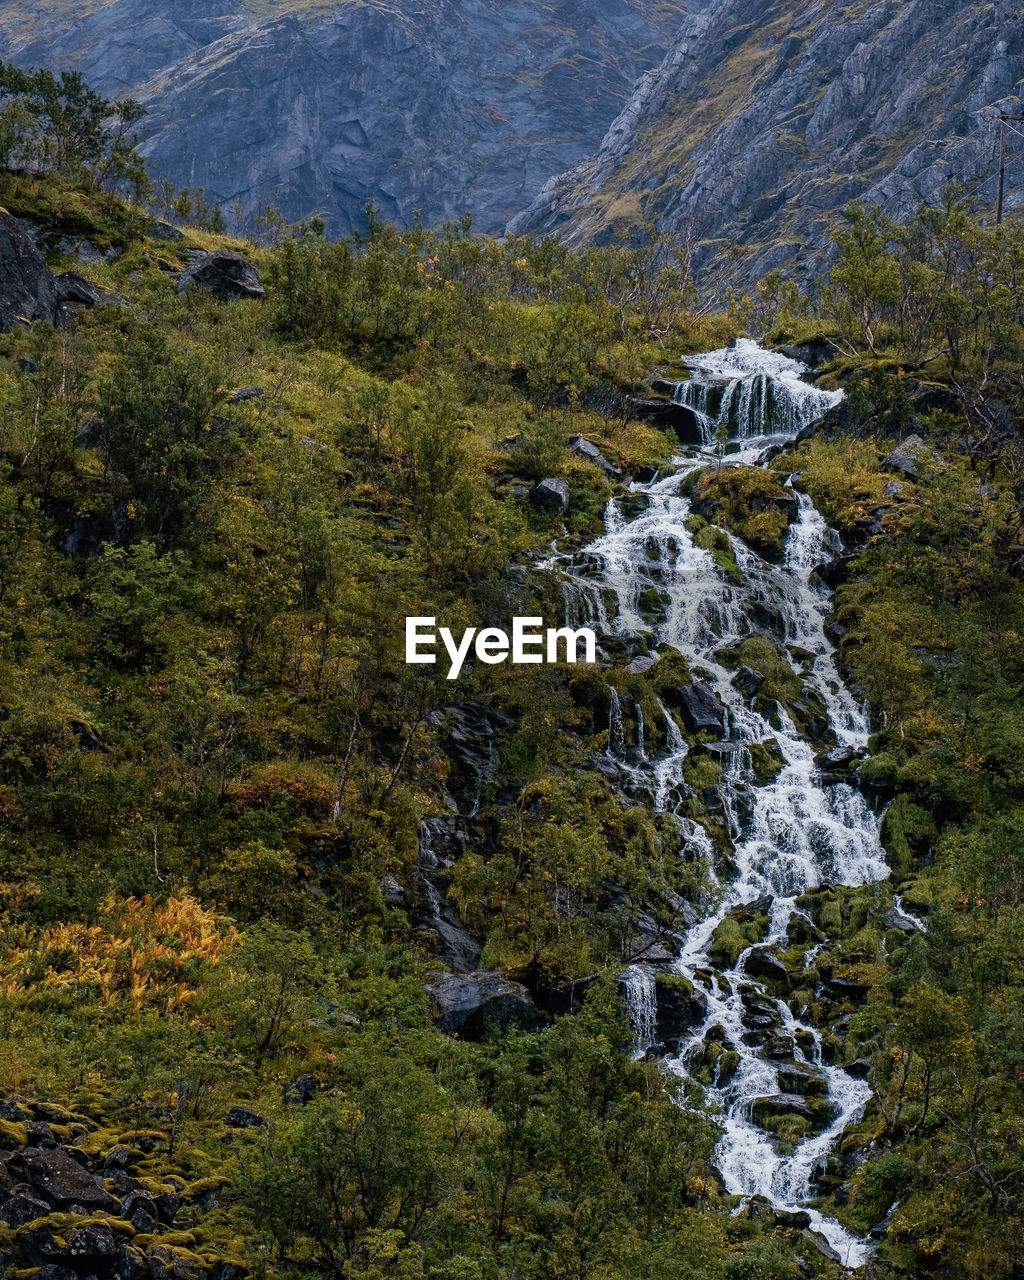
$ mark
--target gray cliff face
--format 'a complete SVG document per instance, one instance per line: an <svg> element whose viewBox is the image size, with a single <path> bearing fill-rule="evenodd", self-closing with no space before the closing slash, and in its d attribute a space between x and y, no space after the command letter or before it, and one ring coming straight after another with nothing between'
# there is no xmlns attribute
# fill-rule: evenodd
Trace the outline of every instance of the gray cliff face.
<svg viewBox="0 0 1024 1280"><path fill-rule="evenodd" d="M659 62L688 9L686 0L552 0L366 0L277 0L97 0L72 8L66 0L41 0L32 7L15 0L0 15L0 55L24 65L79 69L107 96L133 94L149 108L143 131L153 171L180 186L203 186L229 216L237 198L249 223L269 202L290 220L320 213L335 234L363 227L367 200L406 225L418 209L428 225L471 211L476 229L498 231L551 173L563 169L597 146L641 71Z"/></svg>
<svg viewBox="0 0 1024 1280"><path fill-rule="evenodd" d="M795 275L819 269L828 256L829 231L843 205L855 198L881 203L898 219L913 213L920 202L939 203L949 181L961 182L982 202L995 202L997 127L990 117L994 108L1020 115L1024 54L1024 11L1012 0L978 3L949 0L823 0L805 7L790 0L713 0L707 8L687 19L662 65L644 75L595 154L550 181L509 227L513 232L555 233L572 244L609 243L649 219L691 241L695 266L709 282L756 280L777 266ZM1009 132L1006 208L1024 207L1024 136Z"/></svg>

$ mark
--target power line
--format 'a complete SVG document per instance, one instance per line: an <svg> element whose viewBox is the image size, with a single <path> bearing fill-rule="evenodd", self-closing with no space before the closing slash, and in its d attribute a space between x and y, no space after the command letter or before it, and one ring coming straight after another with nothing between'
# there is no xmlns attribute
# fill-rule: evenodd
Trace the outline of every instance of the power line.
<svg viewBox="0 0 1024 1280"><path fill-rule="evenodd" d="M1024 122L1024 115L1013 116L1006 113L993 113L990 118L1000 120L999 171L998 196L997 202L996 225L1001 225L1003 216L1006 150L1006 134L1008 122Z"/></svg>

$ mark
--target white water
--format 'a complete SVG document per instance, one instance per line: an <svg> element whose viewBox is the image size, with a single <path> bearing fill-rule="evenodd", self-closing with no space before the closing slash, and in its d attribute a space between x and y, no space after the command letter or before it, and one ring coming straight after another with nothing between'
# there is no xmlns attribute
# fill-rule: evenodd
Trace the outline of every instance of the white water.
<svg viewBox="0 0 1024 1280"><path fill-rule="evenodd" d="M657 1029L657 1007L655 974L649 965L635 964L627 969L622 977L626 1007L635 1038L634 1057L640 1057L654 1043Z"/></svg>
<svg viewBox="0 0 1024 1280"><path fill-rule="evenodd" d="M769 566L734 536L731 541L742 572L742 585L732 585L708 552L696 547L685 527L691 502L679 492L686 475L709 459L699 455L674 459L674 471L651 484L631 486L649 501L637 518L627 521L613 500L606 513L606 533L570 561L562 560L572 623L594 625L607 636L640 638L640 650L666 642L686 655L696 679L712 688L726 708L726 733L717 757L725 769L717 794L733 848L730 877L715 913L691 928L675 967L706 993L709 1015L668 1068L682 1075L710 1029L719 1027L740 1061L732 1078L709 1089L709 1100L720 1108L723 1131L715 1159L729 1194L763 1196L777 1208L804 1208L813 1197L813 1177L845 1127L859 1118L869 1095L868 1085L821 1061L817 1031L802 1024L745 971L749 950L719 980L706 952L716 927L734 908L767 896L773 900L770 932L760 946L783 943L796 896L825 882L857 885L887 876L877 822L861 794L844 783L826 785L815 765L814 750L780 706L772 724L732 686L732 673L714 655L756 631L778 645L807 651L791 665L819 693L838 744L862 748L869 732L862 710L840 678L822 624L831 604L827 590L811 581L812 568L836 555L841 545L806 496L797 494L798 518L790 528L783 565ZM756 465L770 444L791 440L841 398L841 393L823 393L800 381L801 366L748 341L691 360L692 379L679 384L676 398L698 414L706 446L723 422L741 447L727 462ZM749 1117L753 1100L780 1094L779 1065L809 1069L826 1084L833 1117L823 1132L807 1137L788 1155ZM666 746L659 752L626 747L622 704L613 693L607 754L617 762L631 791L642 791L658 811L677 809L688 747L671 715ZM635 965L623 977L639 1054L654 1039L653 976ZM743 994L778 1007L774 1058L768 1059L744 1017ZM809 1207L812 1223L847 1265L860 1265L868 1256L868 1245ZM770 785L754 785L749 747L769 739L776 740L786 763ZM709 833L688 819L686 853L710 854Z"/></svg>

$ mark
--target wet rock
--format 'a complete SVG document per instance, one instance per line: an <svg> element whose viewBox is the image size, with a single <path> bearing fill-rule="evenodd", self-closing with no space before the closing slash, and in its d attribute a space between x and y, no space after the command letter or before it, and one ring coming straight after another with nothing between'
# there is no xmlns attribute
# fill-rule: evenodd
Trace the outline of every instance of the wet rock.
<svg viewBox="0 0 1024 1280"><path fill-rule="evenodd" d="M778 983L789 984L790 973L787 967L772 951L765 948L754 948L748 954L745 961L745 969L751 976Z"/></svg>
<svg viewBox="0 0 1024 1280"><path fill-rule="evenodd" d="M551 515L568 516L570 508L570 503L568 483L564 479L556 478L545 478L537 483L530 492L531 503L539 510Z"/></svg>
<svg viewBox="0 0 1024 1280"><path fill-rule="evenodd" d="M919 464L922 457L926 456L935 461L939 460L937 455L930 451L926 442L920 435L913 434L896 446L883 460L882 465L889 470L895 470L913 480L917 480Z"/></svg>
<svg viewBox="0 0 1024 1280"><path fill-rule="evenodd" d="M869 989L867 985L853 978L832 976L827 979L827 986L840 996L858 1001L863 999Z"/></svg>
<svg viewBox="0 0 1024 1280"><path fill-rule="evenodd" d="M693 983L681 975L659 971L655 977L657 1039L673 1050L685 1035L700 1025L707 1015L707 999L702 993L695 989Z"/></svg>
<svg viewBox="0 0 1024 1280"><path fill-rule="evenodd" d="M724 736L726 721L725 708L712 690L703 685L689 684L680 687L666 698L669 704L679 709L689 730L694 733L709 732Z"/></svg>
<svg viewBox="0 0 1024 1280"><path fill-rule="evenodd" d="M851 553L838 556L832 560L816 565L814 569L815 574L829 589L834 590L850 578L852 566L857 557L856 553Z"/></svg>
<svg viewBox="0 0 1024 1280"><path fill-rule="evenodd" d="M425 988L435 1007L435 1022L442 1031L469 1039L480 1039L491 1029L504 1029L514 1026L532 1030L540 1024L530 991L521 984L510 981L498 973L479 971L466 974L434 974Z"/></svg>
<svg viewBox="0 0 1024 1280"><path fill-rule="evenodd" d="M634 477L637 482L644 484L652 483L658 478L659 468L651 465L644 465L634 469Z"/></svg>
<svg viewBox="0 0 1024 1280"><path fill-rule="evenodd" d="M755 782L761 786L771 783L786 766L786 760L780 745L776 739L772 738L760 743L751 744L749 749Z"/></svg>
<svg viewBox="0 0 1024 1280"><path fill-rule="evenodd" d="M62 1147L51 1149L28 1148L8 1158L8 1169L54 1207L63 1209L77 1204L85 1209L99 1209L115 1213L120 1207L117 1201L107 1192L100 1179L91 1174Z"/></svg>
<svg viewBox="0 0 1024 1280"><path fill-rule="evenodd" d="M864 749L847 746L839 746L816 756L816 765L828 781L847 780L853 773L856 767L865 755Z"/></svg>
<svg viewBox="0 0 1024 1280"><path fill-rule="evenodd" d="M794 1064L780 1068L778 1072L779 1087L783 1093L800 1095L806 1097L828 1097L828 1084L824 1077L810 1068Z"/></svg>
<svg viewBox="0 0 1024 1280"><path fill-rule="evenodd" d="M53 274L48 267L43 256L23 226L7 212L0 210L0 330L5 330L20 322L31 323L39 320L52 321L56 318L58 302Z"/></svg>
<svg viewBox="0 0 1024 1280"><path fill-rule="evenodd" d="M750 699L756 696L764 682L765 677L762 673L748 666L742 665L730 682L745 698Z"/></svg>
<svg viewBox="0 0 1024 1280"><path fill-rule="evenodd" d="M845 1067L846 1072L855 1078L863 1080L867 1079L870 1075L873 1069L873 1065L870 1060L863 1058L858 1058Z"/></svg>
<svg viewBox="0 0 1024 1280"><path fill-rule="evenodd" d="M217 250L203 255L189 265L180 275L178 281L178 292L184 292L190 284L225 301L235 298L259 299L265 296L259 276L254 266L242 255L222 250Z"/></svg>
<svg viewBox="0 0 1024 1280"><path fill-rule="evenodd" d="M258 1113L236 1105L230 1109L225 1118L225 1124L232 1128L246 1128L265 1127L268 1122Z"/></svg>
<svg viewBox="0 0 1024 1280"><path fill-rule="evenodd" d="M783 1033L774 1035L765 1042L761 1049L762 1056L775 1061L783 1061L792 1059L795 1051L795 1041L791 1035Z"/></svg>
<svg viewBox="0 0 1024 1280"><path fill-rule="evenodd" d="M621 470L611 464L606 460L597 446L590 441L580 436L570 436L569 441L569 447L572 452L592 462L612 478L619 479L622 475Z"/></svg>
<svg viewBox="0 0 1024 1280"><path fill-rule="evenodd" d="M781 1094L757 1097L752 1100L750 1107L751 1119L757 1124L763 1126L765 1120L782 1116L794 1116L811 1121L815 1119L815 1110L805 1098L796 1094Z"/></svg>
<svg viewBox="0 0 1024 1280"><path fill-rule="evenodd" d="M895 929L908 934L920 931L918 923L894 906L886 912L883 918L883 924L886 929Z"/></svg>
<svg viewBox="0 0 1024 1280"><path fill-rule="evenodd" d="M843 1261L840 1256L823 1237L816 1232L809 1230L804 1230L801 1234L801 1238L807 1243L812 1246L824 1257L829 1261L839 1264Z"/></svg>
<svg viewBox="0 0 1024 1280"><path fill-rule="evenodd" d="M800 914L794 912L787 925L787 940L793 945L813 945L824 941L824 935L811 920Z"/></svg>
<svg viewBox="0 0 1024 1280"><path fill-rule="evenodd" d="M777 1209L774 1213L774 1226L786 1230L805 1230L811 1226L811 1216L806 1210L800 1210Z"/></svg>

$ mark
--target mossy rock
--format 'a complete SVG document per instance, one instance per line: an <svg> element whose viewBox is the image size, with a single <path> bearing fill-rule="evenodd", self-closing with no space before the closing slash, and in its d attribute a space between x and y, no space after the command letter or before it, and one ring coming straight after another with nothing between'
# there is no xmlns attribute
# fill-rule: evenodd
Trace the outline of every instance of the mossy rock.
<svg viewBox="0 0 1024 1280"><path fill-rule="evenodd" d="M778 742L774 737L759 743L752 744L749 749L755 781L759 785L765 785L774 781L786 765L786 761Z"/></svg>
<svg viewBox="0 0 1024 1280"><path fill-rule="evenodd" d="M722 778L723 768L719 760L710 755L697 749L690 752L683 763L683 774L685 782L697 792L702 792L705 788L718 786Z"/></svg>
<svg viewBox="0 0 1024 1280"><path fill-rule="evenodd" d="M892 867L899 872L912 871L929 854L939 834L933 817L928 811L915 803L905 794L899 794L886 810L881 829L881 838Z"/></svg>
<svg viewBox="0 0 1024 1280"><path fill-rule="evenodd" d="M730 1049L722 1052L718 1061L718 1072L717 1083L721 1087L731 1081L739 1067L741 1059L738 1052Z"/></svg>
<svg viewBox="0 0 1024 1280"><path fill-rule="evenodd" d="M746 920L740 921L733 915L727 916L715 929L708 951L711 958L720 969L733 969L741 953L751 946L761 942L766 935L770 925L770 916L759 913Z"/></svg>
<svg viewBox="0 0 1024 1280"><path fill-rule="evenodd" d="M700 516L693 516L685 524L690 532L695 546L710 553L717 566L722 569L728 581L736 585L742 584L742 571L737 561L731 541L725 530L714 524L710 524Z"/></svg>
<svg viewBox="0 0 1024 1280"><path fill-rule="evenodd" d="M27 1142L27 1130L25 1124L15 1121L0 1119L0 1150L12 1151L24 1147Z"/></svg>

